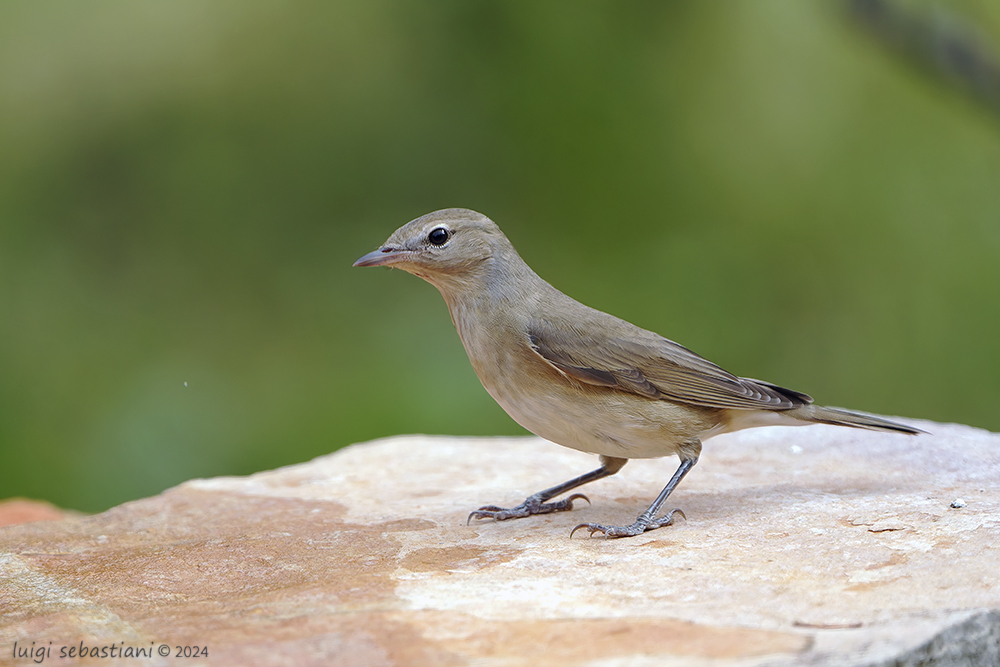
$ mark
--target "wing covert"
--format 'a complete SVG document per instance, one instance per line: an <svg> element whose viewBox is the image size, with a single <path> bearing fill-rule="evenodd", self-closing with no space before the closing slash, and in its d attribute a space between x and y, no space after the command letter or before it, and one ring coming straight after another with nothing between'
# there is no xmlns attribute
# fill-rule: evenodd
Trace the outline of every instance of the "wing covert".
<svg viewBox="0 0 1000 667"><path fill-rule="evenodd" d="M636 328L637 336L609 336L599 339L593 336L594 327L587 327L587 334L581 328L571 327L560 329L547 322L535 320L528 327L528 340L533 350L546 361L569 377L583 383L617 389L652 399L668 399L706 407L741 409L785 410L812 402L812 397L767 383L735 376L684 347L658 335Z"/></svg>

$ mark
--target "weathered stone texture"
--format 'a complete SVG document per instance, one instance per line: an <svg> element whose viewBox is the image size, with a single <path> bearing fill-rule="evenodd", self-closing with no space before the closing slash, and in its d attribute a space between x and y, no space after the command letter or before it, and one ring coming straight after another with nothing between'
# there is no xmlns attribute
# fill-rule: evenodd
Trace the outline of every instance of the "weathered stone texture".
<svg viewBox="0 0 1000 667"><path fill-rule="evenodd" d="M672 474L677 459L630 462L619 474L585 488L594 504L564 513L513 521L464 524L469 511L486 503L518 504L526 495L595 467L597 459L532 438L400 437L354 446L308 463L247 477L194 480L155 497L129 503L100 514L0 528L0 660L16 664L12 647L30 645L209 646L209 658L89 659L92 664L335 665L996 665L1000 658L1000 436L965 426L917 423L934 434L912 437L821 426L755 429L707 441L702 460L671 499L689 519L636 538L613 540L568 535L578 522L631 522ZM69 664L55 650L45 663Z"/></svg>

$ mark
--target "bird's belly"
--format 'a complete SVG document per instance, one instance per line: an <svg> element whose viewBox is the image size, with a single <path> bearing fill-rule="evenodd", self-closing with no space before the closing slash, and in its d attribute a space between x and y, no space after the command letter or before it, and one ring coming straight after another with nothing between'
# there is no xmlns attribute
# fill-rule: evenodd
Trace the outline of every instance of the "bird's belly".
<svg viewBox="0 0 1000 667"><path fill-rule="evenodd" d="M525 428L548 440L576 450L619 458L655 458L675 454L681 446L697 438L697 434L718 425L718 411L646 398L606 388L579 384L567 384L565 388L557 384L543 392L508 392L486 388L510 416Z"/></svg>

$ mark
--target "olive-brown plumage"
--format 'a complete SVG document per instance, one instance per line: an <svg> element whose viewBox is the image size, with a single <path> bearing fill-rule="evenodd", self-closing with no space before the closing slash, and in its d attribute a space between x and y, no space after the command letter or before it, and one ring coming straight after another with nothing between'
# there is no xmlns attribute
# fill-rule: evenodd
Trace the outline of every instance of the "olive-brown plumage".
<svg viewBox="0 0 1000 667"><path fill-rule="evenodd" d="M486 505L469 516L501 520L570 509L577 494L556 503L546 501L586 483L617 472L629 458L650 458L678 454L681 466L656 500L630 527L586 524L577 527L615 537L633 535L671 523L675 510L658 517L659 508L676 485L698 460L702 441L717 434L756 426L825 423L914 434L920 430L863 413L814 405L810 396L762 381L736 377L673 341L577 302L548 284L528 267L491 219L468 209L445 209L417 218L395 231L381 248L359 259L354 266L393 266L417 275L439 288L474 369L487 391L515 421L539 436L570 448L602 455L600 469L538 493L512 509Z"/></svg>

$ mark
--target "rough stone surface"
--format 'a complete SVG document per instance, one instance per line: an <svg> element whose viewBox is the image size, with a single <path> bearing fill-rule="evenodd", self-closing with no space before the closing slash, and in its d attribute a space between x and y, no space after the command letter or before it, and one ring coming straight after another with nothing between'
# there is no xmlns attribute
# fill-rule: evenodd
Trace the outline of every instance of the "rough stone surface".
<svg viewBox="0 0 1000 667"><path fill-rule="evenodd" d="M628 522L651 501L676 467L676 459L631 462L619 474L586 488L594 504L565 513L505 522L465 523L469 511L485 503L517 504L525 495L595 467L596 458L531 438L475 439L410 436L357 445L305 464L246 477L194 480L156 496L95 515L0 528L0 662L28 665L13 649L52 647L43 663L72 664L58 656L60 647L144 648L208 646L209 658L87 659L86 664L351 665L775 665L1000 665L1000 436L964 426L916 423L934 434L911 437L824 426L755 429L707 441L702 460L670 499L687 513L688 521L631 539L569 538L571 527L582 522Z"/></svg>
<svg viewBox="0 0 1000 667"><path fill-rule="evenodd" d="M36 521L51 520L56 520L75 515L77 513L60 509L49 503L42 501L31 500L22 498L11 498L0 502L0 526L5 526Z"/></svg>

